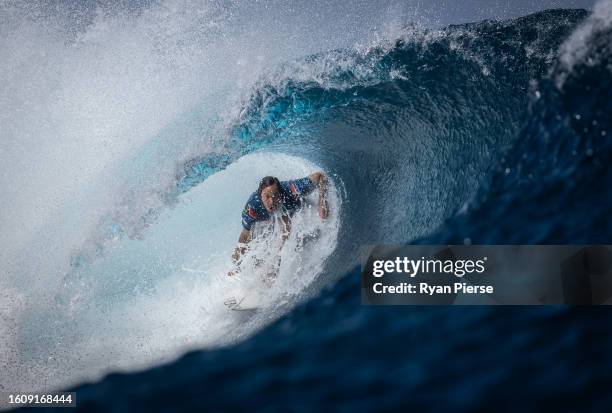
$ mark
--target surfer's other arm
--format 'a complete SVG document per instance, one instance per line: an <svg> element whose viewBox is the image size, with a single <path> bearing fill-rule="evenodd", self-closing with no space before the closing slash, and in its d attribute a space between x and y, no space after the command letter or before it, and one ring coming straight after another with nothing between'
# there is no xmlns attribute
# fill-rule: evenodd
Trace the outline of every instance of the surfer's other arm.
<svg viewBox="0 0 612 413"><path fill-rule="evenodd" d="M232 256L232 261L236 266L236 270L228 272L229 277L230 276L234 275L239 267L241 261L241 257L245 252L247 248L247 244L251 241L252 237L251 236L251 230L243 229L240 234L237 247L236 247Z"/></svg>
<svg viewBox="0 0 612 413"><path fill-rule="evenodd" d="M319 195L318 208L319 215L322 219L326 219L329 214L329 207L327 199L328 181L327 177L322 171L318 171L308 176L314 185L318 187L319 191Z"/></svg>

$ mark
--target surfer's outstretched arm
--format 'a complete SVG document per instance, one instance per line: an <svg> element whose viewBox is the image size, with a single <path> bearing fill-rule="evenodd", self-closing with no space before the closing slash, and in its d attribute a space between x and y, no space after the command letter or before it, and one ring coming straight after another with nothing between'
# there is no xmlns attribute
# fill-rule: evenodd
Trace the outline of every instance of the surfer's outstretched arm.
<svg viewBox="0 0 612 413"><path fill-rule="evenodd" d="M233 263L236 265L237 269L228 273L229 277L235 274L241 262L241 257L245 252L247 248L247 245L252 239L250 230L243 229L240 234L238 244L235 249L232 258Z"/></svg>
<svg viewBox="0 0 612 413"><path fill-rule="evenodd" d="M318 201L319 209L319 214L322 219L326 219L329 214L329 207L327 199L328 181L327 176L323 172L319 171L309 175L309 179L318 187L319 191L319 203Z"/></svg>

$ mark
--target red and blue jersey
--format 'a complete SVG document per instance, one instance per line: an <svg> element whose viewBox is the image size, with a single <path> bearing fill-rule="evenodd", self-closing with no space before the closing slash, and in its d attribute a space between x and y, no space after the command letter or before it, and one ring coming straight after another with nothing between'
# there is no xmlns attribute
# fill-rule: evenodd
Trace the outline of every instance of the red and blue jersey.
<svg viewBox="0 0 612 413"><path fill-rule="evenodd" d="M295 210L301 206L303 197L309 195L315 188L313 182L307 177L299 179L280 182L283 209L290 212ZM270 219L270 215L264 206L257 192L254 192L249 198L242 212L242 225L246 230L250 230L253 224L258 221L265 221Z"/></svg>

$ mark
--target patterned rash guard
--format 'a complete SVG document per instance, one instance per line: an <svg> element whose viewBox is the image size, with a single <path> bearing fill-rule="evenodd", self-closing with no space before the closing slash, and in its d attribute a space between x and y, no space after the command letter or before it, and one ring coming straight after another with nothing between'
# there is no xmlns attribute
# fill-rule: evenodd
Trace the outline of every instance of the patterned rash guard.
<svg viewBox="0 0 612 413"><path fill-rule="evenodd" d="M302 205L302 199L309 194L315 189L315 184L307 177L299 179L280 182L283 209L290 212L295 210ZM270 220L270 215L264 206L256 190L249 198L242 212L242 224L245 230L250 230L254 222Z"/></svg>

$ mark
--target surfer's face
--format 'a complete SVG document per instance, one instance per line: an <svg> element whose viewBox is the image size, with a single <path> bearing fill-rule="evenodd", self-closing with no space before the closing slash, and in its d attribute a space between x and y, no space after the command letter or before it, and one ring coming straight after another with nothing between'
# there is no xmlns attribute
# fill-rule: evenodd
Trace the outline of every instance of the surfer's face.
<svg viewBox="0 0 612 413"><path fill-rule="evenodd" d="M261 190L261 199L266 210L271 213L277 209L280 204L281 200L281 194L277 185L271 185Z"/></svg>

